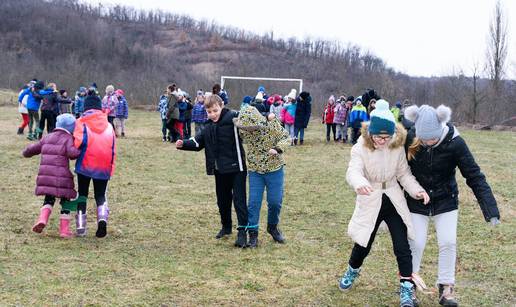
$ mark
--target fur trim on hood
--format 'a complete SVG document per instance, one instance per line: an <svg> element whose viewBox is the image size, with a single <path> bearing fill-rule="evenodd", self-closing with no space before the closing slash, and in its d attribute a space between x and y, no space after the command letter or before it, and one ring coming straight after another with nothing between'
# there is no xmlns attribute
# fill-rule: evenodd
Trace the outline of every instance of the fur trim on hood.
<svg viewBox="0 0 516 307"><path fill-rule="evenodd" d="M395 128L395 132L392 139L389 143L389 148L392 149L398 148L404 146L406 140L407 134L406 130L401 123L397 123ZM368 128L369 126L369 122L363 122L361 130L361 138L363 141L364 146L372 151L376 149L372 140L369 134Z"/></svg>

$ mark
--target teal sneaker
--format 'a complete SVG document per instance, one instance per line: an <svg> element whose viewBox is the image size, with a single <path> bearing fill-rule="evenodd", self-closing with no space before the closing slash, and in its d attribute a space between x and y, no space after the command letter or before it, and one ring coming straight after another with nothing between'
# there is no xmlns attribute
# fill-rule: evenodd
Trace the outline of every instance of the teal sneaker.
<svg viewBox="0 0 516 307"><path fill-rule="evenodd" d="M400 284L400 307L414 307L413 296L414 289L414 285L410 282L409 281L405 281L401 283Z"/></svg>
<svg viewBox="0 0 516 307"><path fill-rule="evenodd" d="M358 276L360 271L360 268L354 269L350 266L348 264L348 268L347 270L342 277L339 282L339 289L343 291L347 291L351 288L354 281Z"/></svg>

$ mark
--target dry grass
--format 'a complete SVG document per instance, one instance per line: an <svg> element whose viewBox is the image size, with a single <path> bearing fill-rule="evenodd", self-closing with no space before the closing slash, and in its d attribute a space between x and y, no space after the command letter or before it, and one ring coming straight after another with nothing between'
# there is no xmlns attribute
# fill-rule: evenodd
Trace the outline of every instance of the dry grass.
<svg viewBox="0 0 516 307"><path fill-rule="evenodd" d="M393 306L398 305L396 267L389 236L384 233L378 237L355 288L347 293L338 292L337 281L344 269L353 244L346 235L346 227L354 207L354 196L344 179L350 149L348 145L322 143L323 131L321 125L314 122L307 132L307 146L293 148L286 153L286 187L281 226L289 242L285 245L274 244L268 236L261 232L261 246L255 250L239 250L232 246L234 238L217 241L213 238L220 225L214 192L214 179L205 175L204 154L176 151L171 145L160 142L160 124L157 112L132 111L128 124L128 138L118 140L118 160L116 174L109 184L109 200L112 211L108 236L100 240L94 237L94 206L91 197L89 203L89 236L81 239L62 240L58 238L56 213L42 236L30 232L42 200L33 195L39 158L23 159L20 153L29 141L14 134L19 120L15 107L1 107L0 112L0 200L2 205L0 223L0 305L40 306L45 305L95 306L146 305L152 306L245 305L293 305ZM493 229L485 223L472 193L460 178L461 202L458 247L457 294L463 306L515 306L516 265L515 246L516 231L515 212L515 133L462 131L496 194L502 215L502 225ZM437 255L435 234L431 231L422 269L427 284L432 284L436 277ZM436 296L421 296L424 306L437 305Z"/></svg>

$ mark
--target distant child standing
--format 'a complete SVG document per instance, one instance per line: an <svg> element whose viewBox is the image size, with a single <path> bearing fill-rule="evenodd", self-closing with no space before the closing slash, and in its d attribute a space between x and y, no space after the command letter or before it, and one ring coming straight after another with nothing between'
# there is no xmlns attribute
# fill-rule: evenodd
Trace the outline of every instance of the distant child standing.
<svg viewBox="0 0 516 307"><path fill-rule="evenodd" d="M73 108L73 112L76 118L80 117L84 111L84 101L86 97L87 91L88 90L84 87L80 87L76 94L74 103Z"/></svg>
<svg viewBox="0 0 516 307"><path fill-rule="evenodd" d="M342 140L343 143L346 143L348 136L347 130L348 126L348 109L346 105L346 97L342 96L337 100L334 110L335 110L334 121L336 127L337 137L337 141Z"/></svg>
<svg viewBox="0 0 516 307"><path fill-rule="evenodd" d="M172 132L168 129L168 121L167 117L168 111L168 104L170 95L170 91L167 87L167 89L164 94L160 96L158 105L158 109L157 109L160 114L160 116L162 124L162 140L163 142L170 141ZM167 135L167 130L169 131L168 136Z"/></svg>
<svg viewBox="0 0 516 307"><path fill-rule="evenodd" d="M115 92L117 98L117 102L115 110L115 117L116 117L114 121L115 125L115 130L117 138L118 136L125 137L125 123L128 117L128 104L124 94L124 91L121 89L117 89Z"/></svg>
<svg viewBox="0 0 516 307"><path fill-rule="evenodd" d="M69 169L69 161L79 157L80 151L74 147L74 142L72 134L75 127L75 117L70 114L64 114L57 117L56 128L37 143L29 146L23 151L23 157L30 157L40 154L42 155L37 180L36 195L45 195L44 203L40 210L40 215L32 230L37 233L41 233L47 224L54 205L57 198L61 198L60 202L62 206L60 220L59 233L62 238L68 238L72 236L70 229L70 211L74 209L65 205L66 201L75 198L77 194L74 188L74 183L73 176Z"/></svg>
<svg viewBox="0 0 516 307"><path fill-rule="evenodd" d="M29 97L28 95L24 95L24 96L19 103L18 110L19 112L22 117L22 122L20 126L18 128L17 134L22 136L24 132L24 128L28 126L29 122L29 118L28 114L27 103ZM19 94L19 96L26 90L31 87L33 83L23 87Z"/></svg>
<svg viewBox="0 0 516 307"><path fill-rule="evenodd" d="M192 121L194 122L195 126L195 135L196 135L200 134L202 130L203 130L208 119L204 103L205 98L202 90L198 90L197 93L195 100L195 103L193 107L192 114Z"/></svg>
<svg viewBox="0 0 516 307"><path fill-rule="evenodd" d="M115 131L114 120L116 116L116 107L118 103L118 99L115 93L115 89L113 85L108 85L106 88L105 92L106 94L102 100L102 111L106 113L107 115L108 122L112 125L113 129Z"/></svg>
<svg viewBox="0 0 516 307"><path fill-rule="evenodd" d="M247 246L247 235L246 230L248 223L248 209L246 203L246 182L247 170L245 162L245 153L237 129L232 120L237 117L237 113L224 107L223 100L217 95L212 95L205 98L205 107L209 118L204 129L192 139L176 141L176 148L181 150L198 151L205 149L207 175L215 175L215 182L217 201L222 227L215 238L219 239L232 233L232 227L231 206L233 201L238 220L236 246L243 248Z"/></svg>
<svg viewBox="0 0 516 307"><path fill-rule="evenodd" d="M362 126L362 122L368 121L369 117L367 113L367 109L362 105L362 99L360 96L355 99L355 106L353 106L351 112L349 116L349 123L352 129L352 144L356 144L357 141L360 135L360 130Z"/></svg>
<svg viewBox="0 0 516 307"><path fill-rule="evenodd" d="M339 284L340 290L349 290L357 276L364 261L371 249L380 223L384 220L389 229L391 236L400 274L400 306L413 307L414 285L412 278L412 259L408 239L415 237L410 214L401 185L406 192L416 199L422 199L426 205L430 198L411 173L405 156L404 145L406 137L406 132L404 128L396 124L387 101L381 99L377 105L377 109L371 113L371 121L362 127L362 136L352 148L350 161L346 176L348 182L357 194L356 206L348 227L348 233L355 243L348 263L348 267Z"/></svg>
<svg viewBox="0 0 516 307"><path fill-rule="evenodd" d="M116 137L112 126L108 121L106 113L102 111L102 103L100 99L93 91L89 91L84 103L84 113L76 122L74 133L75 141L75 145L80 151L80 156L76 164L75 169L78 179L79 198L77 202L76 228L77 232L77 236L85 236L87 232L86 222L87 218L86 210L90 181L93 181L94 191L94 195L97 207L97 229L96 236L100 238L106 236L109 211L106 195L107 186L110 179L114 172L116 155L115 140Z"/></svg>
<svg viewBox="0 0 516 307"><path fill-rule="evenodd" d="M296 112L297 103L295 99L295 89L293 89L288 95L285 103L282 110L280 116L281 121L284 123L284 127L290 135L291 142L291 146L294 146L296 137L295 132L295 127L294 127Z"/></svg>
<svg viewBox="0 0 516 307"><path fill-rule="evenodd" d="M329 142L330 140L330 131L334 132L333 133L333 137L334 141L337 141L336 134L336 125L334 124L335 106L335 98L332 94L328 100L327 104L323 113L322 119L322 123L327 125L326 126L326 141Z"/></svg>

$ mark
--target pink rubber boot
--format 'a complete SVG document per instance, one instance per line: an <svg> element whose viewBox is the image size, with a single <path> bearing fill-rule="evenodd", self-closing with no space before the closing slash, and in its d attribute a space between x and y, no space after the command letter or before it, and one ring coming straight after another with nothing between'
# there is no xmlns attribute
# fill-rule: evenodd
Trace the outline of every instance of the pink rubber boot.
<svg viewBox="0 0 516 307"><path fill-rule="evenodd" d="M47 204L40 208L40 215L38 221L36 222L32 228L32 231L37 233L41 233L47 224L49 219L49 217L52 211L52 206Z"/></svg>
<svg viewBox="0 0 516 307"><path fill-rule="evenodd" d="M61 214L60 217L60 224L59 233L61 238L71 238L73 235L71 231L70 230L70 225L71 215L69 214Z"/></svg>

